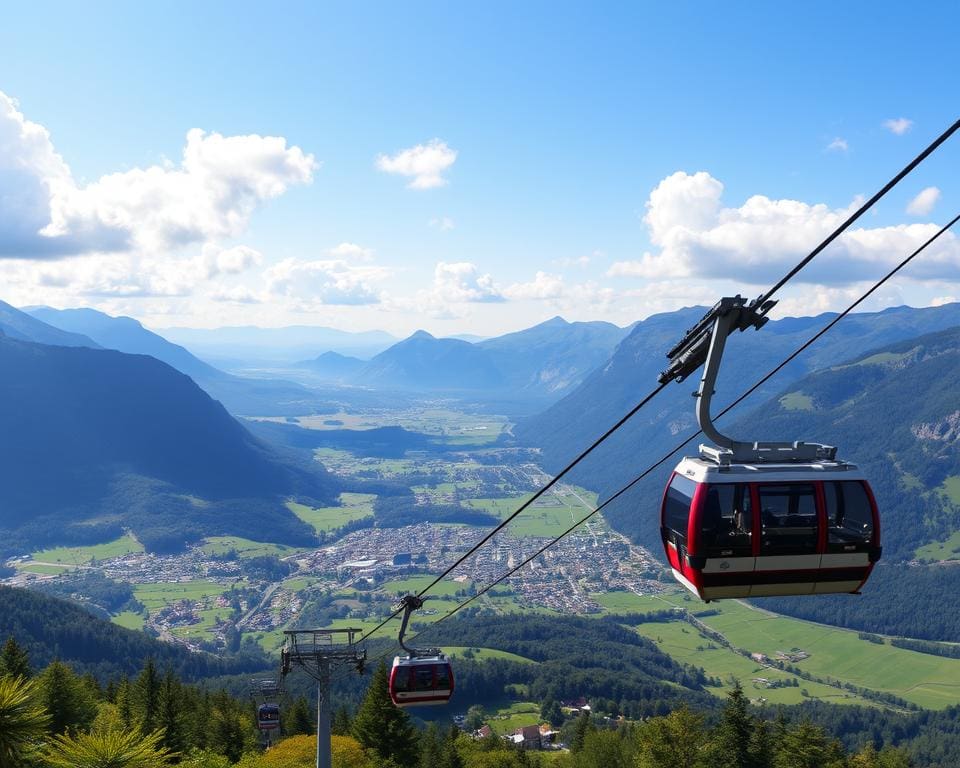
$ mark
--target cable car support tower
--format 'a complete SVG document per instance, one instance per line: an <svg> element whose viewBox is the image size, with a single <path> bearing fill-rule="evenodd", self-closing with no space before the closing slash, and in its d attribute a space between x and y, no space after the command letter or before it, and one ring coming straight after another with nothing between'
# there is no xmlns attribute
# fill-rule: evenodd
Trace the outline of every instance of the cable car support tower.
<svg viewBox="0 0 960 768"><path fill-rule="evenodd" d="M317 682L317 741L316 768L332 768L330 737L331 733L331 704L330 675L332 666L352 666L362 675L367 656L365 649L356 640L363 630L356 628L341 629L317 629L285 630L285 643L281 653L281 675L284 679L296 664Z"/></svg>

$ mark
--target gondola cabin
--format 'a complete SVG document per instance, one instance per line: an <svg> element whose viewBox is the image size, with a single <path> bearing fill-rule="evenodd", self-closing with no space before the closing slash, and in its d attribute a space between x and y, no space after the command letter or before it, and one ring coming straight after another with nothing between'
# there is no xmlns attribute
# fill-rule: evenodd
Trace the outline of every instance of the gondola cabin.
<svg viewBox="0 0 960 768"><path fill-rule="evenodd" d="M839 460L789 464L733 463L724 466L699 458L687 457L677 466L664 493L661 511L661 531L665 552L675 579L703 600L746 597L859 592L881 554L879 515L872 491L856 466Z"/></svg>
<svg viewBox="0 0 960 768"><path fill-rule="evenodd" d="M279 729L280 725L280 709L278 704L270 703L266 703L257 706L257 725L258 729L263 731Z"/></svg>
<svg viewBox="0 0 960 768"><path fill-rule="evenodd" d="M454 677L452 665L442 653L431 657L412 657L398 656L394 658L389 683L389 693L394 704L401 707L409 706L440 705L448 703L454 691Z"/></svg>

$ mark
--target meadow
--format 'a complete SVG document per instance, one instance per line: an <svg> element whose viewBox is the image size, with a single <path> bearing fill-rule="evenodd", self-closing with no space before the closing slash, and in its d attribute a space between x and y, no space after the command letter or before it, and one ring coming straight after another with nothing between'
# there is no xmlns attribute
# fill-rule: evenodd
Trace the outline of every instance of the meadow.
<svg viewBox="0 0 960 768"><path fill-rule="evenodd" d="M40 550L30 554L33 560L40 563L60 563L70 566L86 565L93 561L109 559L119 557L127 554L144 551L144 546L128 533L112 541L89 546L61 547Z"/></svg>
<svg viewBox="0 0 960 768"><path fill-rule="evenodd" d="M287 502L287 507L298 517L319 532L324 532L334 530L352 521L373 515L373 503L376 498L375 494L353 493L340 493L339 500L342 506L316 508L294 502Z"/></svg>

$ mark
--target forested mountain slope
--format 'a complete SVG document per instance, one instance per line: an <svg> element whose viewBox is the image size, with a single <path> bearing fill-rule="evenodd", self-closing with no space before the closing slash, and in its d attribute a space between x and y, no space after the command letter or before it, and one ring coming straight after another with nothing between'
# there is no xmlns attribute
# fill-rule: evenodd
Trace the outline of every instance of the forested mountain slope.
<svg viewBox="0 0 960 768"><path fill-rule="evenodd" d="M161 667L169 667L185 678L195 680L214 676L244 672L258 672L268 665L267 659L256 655L224 659L205 653L195 653L181 646L156 640L142 632L125 629L91 615L81 607L69 601L22 589L0 586L0 642L11 636L27 651L32 666L36 669L56 659L69 663L79 672L93 674L102 681L136 673L149 656Z"/></svg>
<svg viewBox="0 0 960 768"><path fill-rule="evenodd" d="M17 551L39 543L103 540L129 526L148 548L173 548L199 536L228 533L289 543L311 541L311 530L284 507L280 498L293 494L327 500L336 494L332 480L317 464L293 464L253 436L187 377L152 357L76 347L56 347L0 338L0 435L0 540L3 551Z"/></svg>
<svg viewBox="0 0 960 768"><path fill-rule="evenodd" d="M945 356L917 375L905 373L905 361L890 366L860 365L838 375L828 371L823 386L833 381L839 401L830 400L818 411L794 410L795 397L779 402L812 367L825 368L850 361L852 350L876 348L880 354L894 341L889 354L900 355L900 341L910 346L918 328L939 330L960 324L960 304L919 310L902 307L880 313L849 316L719 425L742 439L780 439L835 440L847 457L861 461L882 453L890 438L898 441L899 450L924 445L924 450L905 451L906 471L914 473L941 441L906 442L912 424L933 424L953 411L942 412L959 380L941 386L939 366L951 366L952 356ZM546 469L556 472L655 387L657 373L665 367L665 353L701 315L700 308L647 318L623 341L607 365L596 371L580 388L540 415L522 422L513 431L523 443L542 448ZM699 382L692 380L669 386L578 468L571 477L604 496L611 495L697 430L691 394ZM785 357L829 320L828 316L771 321L760 330L731 335L713 404L715 413ZM657 512L662 489L678 456L665 463L607 509L607 518L620 530L653 549L659 547ZM889 555L902 555L924 537L940 536L952 523L937 494L928 494L922 503L931 511L922 525L907 524ZM915 499L897 479L904 476L888 461L885 467L866 467L878 475L879 492L895 507L900 502L916 507ZM943 394L929 413L900 414L896 407L888 413L885 398L904 399L904 393L923 392L926 403L928 386ZM866 442L868 431L877 427L877 414L910 420L891 438L882 430ZM742 421L750 412L766 402L761 415L752 421ZM864 387L881 387L865 399ZM881 477L890 470L893 481L884 483ZM862 415L860 408L871 408L873 415ZM699 438L685 450L694 453Z"/></svg>

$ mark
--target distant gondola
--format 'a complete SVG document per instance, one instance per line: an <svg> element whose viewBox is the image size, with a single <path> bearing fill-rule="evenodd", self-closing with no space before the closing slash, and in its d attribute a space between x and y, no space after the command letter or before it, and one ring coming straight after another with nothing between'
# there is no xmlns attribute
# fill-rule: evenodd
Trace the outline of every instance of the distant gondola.
<svg viewBox="0 0 960 768"><path fill-rule="evenodd" d="M442 705L448 703L454 691L454 678L452 666L443 654L430 657L409 657L399 656L394 658L390 676L390 695L393 702L398 706Z"/></svg>
<svg viewBox="0 0 960 768"><path fill-rule="evenodd" d="M280 708L278 704L271 703L260 704L257 708L257 726L259 730L272 730L280 728Z"/></svg>
<svg viewBox="0 0 960 768"><path fill-rule="evenodd" d="M442 705L448 703L454 691L454 676L451 663L439 649L414 649L405 645L404 636L411 613L423 606L423 599L413 594L404 597L401 601L404 613L399 634L399 642L402 648L407 651L407 656L398 656L394 658L389 681L389 694L394 704L401 707L411 706Z"/></svg>

